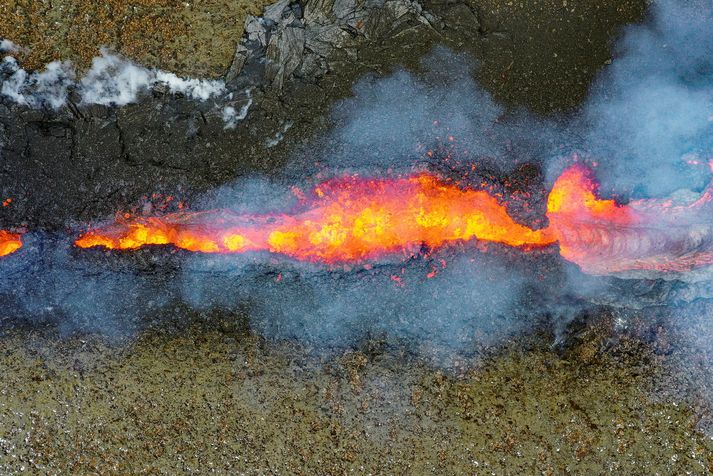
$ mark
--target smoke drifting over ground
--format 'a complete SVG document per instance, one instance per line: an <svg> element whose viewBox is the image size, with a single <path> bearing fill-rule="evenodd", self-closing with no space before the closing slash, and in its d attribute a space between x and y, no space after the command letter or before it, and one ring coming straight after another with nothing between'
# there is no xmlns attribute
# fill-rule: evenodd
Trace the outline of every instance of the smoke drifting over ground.
<svg viewBox="0 0 713 476"><path fill-rule="evenodd" d="M582 112L556 121L505 109L471 79L475 65L464 57L440 48L423 61L423 73L397 72L387 77L366 77L354 87L354 95L334 107L334 129L304 154L309 160L295 160L287 176L303 176L305 164L317 163L312 170L326 176L352 172L368 176L383 176L429 168L460 179L471 164L477 167L463 183L480 184L528 162L554 171L575 148L600 165L597 169L608 191L626 195L664 196L680 188L699 189L711 178L706 162L712 156L710 66L710 4L702 10L674 2L655 3L648 24L627 29L618 45L619 56L601 76ZM238 301L250 302L254 325L260 332L274 337L304 339L312 343L361 340L369 335L407 336L412 342L457 348L472 348L473 342L490 343L512 333L532 328L526 323L536 316L551 315L558 331L590 302L623 307L628 298L635 309L656 302L644 289L624 294L618 300L614 287L627 284L602 278L585 279L571 267L549 266L545 280L552 301L532 300L532 289L540 289L542 276L512 269L511 261L492 258L471 260L475 253L466 245L462 255L446 250L441 253L448 263L435 278L428 277L433 265L429 259L417 258L402 265L385 264L372 270L328 271L300 265L263 283L241 273L236 290L216 297L209 279L197 284L192 266L185 274L189 301L205 306L217 299L225 307ZM525 190L535 196L547 187L535 177ZM409 277L402 286L391 279L401 267ZM247 186L239 182L235 191Z"/></svg>
<svg viewBox="0 0 713 476"><path fill-rule="evenodd" d="M369 76L354 85L353 96L335 105L331 116L336 128L309 152L309 156L317 159L325 174L353 171L367 174L409 172L416 166L424 166L444 159L456 161L463 159L482 165L496 166L502 172L508 172L524 162L545 159L561 141L560 126L553 121L533 116L523 110L510 111L494 101L490 94L475 82L473 74L478 65L467 56L456 54L444 47L437 47L422 63L423 72L416 74L401 70L387 77ZM294 165L304 166L303 160Z"/></svg>
<svg viewBox="0 0 713 476"><path fill-rule="evenodd" d="M528 327L531 310L528 305L528 271L508 265L506 260L482 254L437 253L427 258L415 258L405 263L380 264L376 266L326 270L321 267L287 262L266 264L243 263L236 266L236 258L195 258L184 271L183 286L187 301L200 308L211 307L234 309L239 302L249 314L252 327L261 335L278 339L295 339L310 346L325 349L349 346L372 337L383 339L391 344L402 343L416 351L469 353L485 346L496 344Z"/></svg>
<svg viewBox="0 0 713 476"><path fill-rule="evenodd" d="M627 197L665 197L672 194L682 196L681 190L701 191L711 180L710 163L713 157L713 3L707 0L685 1L666 0L651 2L648 20L643 24L628 27L616 45L614 61L603 72L593 87L579 128L584 131L582 148L600 164L597 174L605 190ZM695 376L687 384L684 376L680 382L663 383L656 392L661 398L682 393L709 402L713 401L713 374L709 357L713 351L710 343L713 327L709 318L711 273L707 272L705 280L689 287L677 283L664 285L660 282L630 281L615 283L621 288L631 289L635 287L666 288L657 302L648 302L651 307L645 310L645 318L654 321L661 315L659 323L671 332L678 344L670 352L674 375ZM601 288L595 284L588 292L592 299L605 302ZM657 332L664 333L658 346L667 346L666 332L660 326ZM709 226L712 216L701 216L702 226ZM681 295L699 299L690 304L681 301ZM643 299L640 306L645 309L647 301ZM677 287L681 292L669 292ZM624 317L621 326L627 325Z"/></svg>
<svg viewBox="0 0 713 476"><path fill-rule="evenodd" d="M91 68L77 81L77 75L71 62L53 62L48 64L44 71L30 73L21 68L12 56L6 56L3 60L0 71L3 75L1 93L19 104L35 107L59 108L67 103L69 89L75 89L79 94L83 104L95 104L121 106L135 102L151 88L159 84L164 84L173 93L181 93L191 98L205 100L226 92L223 82L181 78L172 73L142 67L103 49L102 56L93 59ZM11 54L17 47L8 43L0 52L6 51Z"/></svg>
<svg viewBox="0 0 713 476"><path fill-rule="evenodd" d="M59 109L67 105L72 93L78 96L73 100L81 105L123 106L139 101L154 88L161 88L173 94L180 94L190 99L201 101L214 100L228 129L234 128L245 118L252 103L250 91L245 91L246 101L236 109L233 101L235 94L228 92L223 81L179 77L173 73L144 67L103 49L101 56L95 57L89 70L79 77L73 64L67 61L55 61L47 64L43 71L29 72L22 68L12 55L22 48L6 39L0 43L0 55L6 55L0 62L0 97L5 97L20 105L35 108Z"/></svg>
<svg viewBox="0 0 713 476"><path fill-rule="evenodd" d="M77 332L96 332L112 338L124 336L142 327L142 318L155 312L165 304L170 293L170 287L154 286L150 273L138 274L133 268L108 267L106 262L79 260L73 252L71 241L59 236L34 233L26 236L26 244L22 253L8 257L0 262L0 294L3 304L2 319L18 320L32 325L57 324L58 331L63 334L71 334Z"/></svg>
<svg viewBox="0 0 713 476"><path fill-rule="evenodd" d="M586 130L585 148L602 163L600 176L605 186L621 193L655 196L667 195L680 188L699 188L706 184L710 175L707 162L713 155L713 37L710 33L713 22L713 5L708 1L689 2L669 0L652 3L648 22L629 27L617 45L613 63L607 67L595 85L585 110Z"/></svg>

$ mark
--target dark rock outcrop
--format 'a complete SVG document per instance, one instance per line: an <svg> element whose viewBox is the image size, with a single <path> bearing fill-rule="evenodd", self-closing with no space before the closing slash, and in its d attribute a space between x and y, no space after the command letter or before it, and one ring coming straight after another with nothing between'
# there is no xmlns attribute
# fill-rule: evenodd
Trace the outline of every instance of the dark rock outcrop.
<svg viewBox="0 0 713 476"><path fill-rule="evenodd" d="M264 63L264 80L279 91L291 77L296 76L306 81L314 82L338 68L341 63L358 60L357 48L367 42L396 37L406 30L421 27L432 28L438 19L413 0L364 1L348 0L320 0L307 2L303 10L301 5L287 0L281 0L265 9L263 17L248 16L245 26L246 34L237 49L234 61L226 77L228 81L234 81L248 63Z"/></svg>

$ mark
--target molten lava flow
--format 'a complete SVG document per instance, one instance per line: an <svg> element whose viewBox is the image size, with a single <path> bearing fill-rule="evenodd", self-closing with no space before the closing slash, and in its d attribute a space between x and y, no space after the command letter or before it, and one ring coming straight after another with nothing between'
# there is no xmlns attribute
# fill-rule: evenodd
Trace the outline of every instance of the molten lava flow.
<svg viewBox="0 0 713 476"><path fill-rule="evenodd" d="M679 196L669 199L636 200L624 205L598 197L598 185L591 170L581 165L574 165L562 173L551 190L547 205L548 229L534 230L517 223L508 214L505 207L486 191L465 190L426 174L396 179L335 179L319 185L290 212L259 215L240 215L228 210L176 213L162 216L122 219L107 227L87 232L76 241L77 246L130 250L149 245L172 245L186 250L208 253L238 253L250 251L266 251L287 255L300 260L334 263L357 261L393 253L412 253L424 246L434 249L450 242L475 239L520 247L539 247L558 242L562 256L590 274L651 277L669 273L681 273L713 263L713 186L695 199Z"/></svg>
<svg viewBox="0 0 713 476"><path fill-rule="evenodd" d="M8 255L20 249L23 245L21 235L0 230L0 257Z"/></svg>
<svg viewBox="0 0 713 476"><path fill-rule="evenodd" d="M109 249L136 249L146 245L172 245L186 250L210 253L233 253L263 250L286 255L302 260L335 263L360 260L397 252L409 252L424 245L432 249L454 241L475 239L515 246L545 246L555 241L548 233L518 224L508 214L504 206L485 191L465 190L443 182L431 175L423 174L400 179L371 179L349 178L332 180L319 185L290 214L240 215L223 209L196 213L181 212L159 217L136 218L117 222L109 227L88 232L76 240L76 245L83 248L102 246Z"/></svg>
<svg viewBox="0 0 713 476"><path fill-rule="evenodd" d="M680 273L713 263L713 188L694 198L635 200L626 205L621 205L612 200L604 200L597 197L598 185L590 170L580 165L575 165L566 170L556 181L548 199L548 216L551 232L558 240L562 257L577 264L584 272L600 275L621 274L651 276L655 273Z"/></svg>

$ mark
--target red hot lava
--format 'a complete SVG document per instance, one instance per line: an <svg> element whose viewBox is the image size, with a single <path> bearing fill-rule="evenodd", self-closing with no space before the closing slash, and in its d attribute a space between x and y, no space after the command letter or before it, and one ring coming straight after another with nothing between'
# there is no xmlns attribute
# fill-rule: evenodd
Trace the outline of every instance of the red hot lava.
<svg viewBox="0 0 713 476"><path fill-rule="evenodd" d="M8 255L13 253L19 249L23 246L21 235L2 230L0 230L0 257Z"/></svg>
<svg viewBox="0 0 713 476"><path fill-rule="evenodd" d="M286 255L301 260L326 263L346 263L378 258L387 254L416 252L424 245L432 249L457 241L477 240L495 242L528 250L557 243L564 258L578 265L584 272L597 275L618 274L635 275L639 272L681 273L713 263L713 186L698 197L637 200L624 205L598 197L598 185L591 170L582 165L574 165L563 172L552 187L547 204L548 228L536 230L518 223L508 214L506 207L486 191L460 188L426 173L397 179L368 179L352 177L327 181L317 186L290 212L247 215L228 210L186 211L159 216L121 218L109 226L92 230L79 237L75 243L79 248L101 247L131 251L148 245L170 245L191 251L209 253L241 253L251 251L267 251ZM0 256L10 254L22 246L21 236L0 230Z"/></svg>
<svg viewBox="0 0 713 476"><path fill-rule="evenodd" d="M713 184L703 194L693 197L679 196L675 198L636 200L622 206L611 200L603 200L597 197L598 185L590 169L580 165L575 165L566 170L556 181L549 196L547 214L550 224L549 229L559 243L561 253L564 258L577 264L586 273L598 275L623 274L635 275L640 272L681 273L713 264Z"/></svg>
<svg viewBox="0 0 713 476"><path fill-rule="evenodd" d="M290 214L238 215L228 210L214 210L197 213L183 212L163 216L125 220L103 229L90 231L79 238L75 244L83 248L101 246L111 249L135 249L147 245L170 244L187 250L211 253L234 253L263 250L287 255L300 260L336 263L355 261L426 247L437 248L449 242L475 239L515 246L544 246L555 242L548 234L516 223L508 214L505 207L486 191L461 189L426 173L399 179L368 179L354 178L336 179L320 184Z"/></svg>

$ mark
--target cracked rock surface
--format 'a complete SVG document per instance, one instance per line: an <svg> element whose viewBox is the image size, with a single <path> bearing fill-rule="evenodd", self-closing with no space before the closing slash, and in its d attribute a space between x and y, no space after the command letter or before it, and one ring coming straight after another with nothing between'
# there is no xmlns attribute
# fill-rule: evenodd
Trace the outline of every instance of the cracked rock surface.
<svg viewBox="0 0 713 476"><path fill-rule="evenodd" d="M353 82L368 73L387 74L397 68L419 69L419 59L440 44L472 55L481 62L477 74L483 86L504 103L546 113L574 107L581 100L591 79L609 57L608 44L617 27L641 15L642 2L605 2L595 7L583 2L566 9L553 2L544 2L540 10L484 1L473 3L420 3L409 0L391 0L386 2L324 1L300 3L280 1L266 8L262 18L247 17L244 38L240 40L226 78L230 92L244 99L234 105L237 110L245 104L245 90L250 89L252 105L236 129L227 130L219 112L208 103L199 103L154 91L138 103L118 109L101 106L77 107L72 103L59 110L28 110L0 98L0 195L13 198L15 206L0 208L0 225L58 230L73 221L87 221L107 218L117 211L137 207L142 198L159 192L189 201L202 192L246 174L273 174L289 162L294 150L330 128L329 110L337 100L351 95Z"/></svg>

